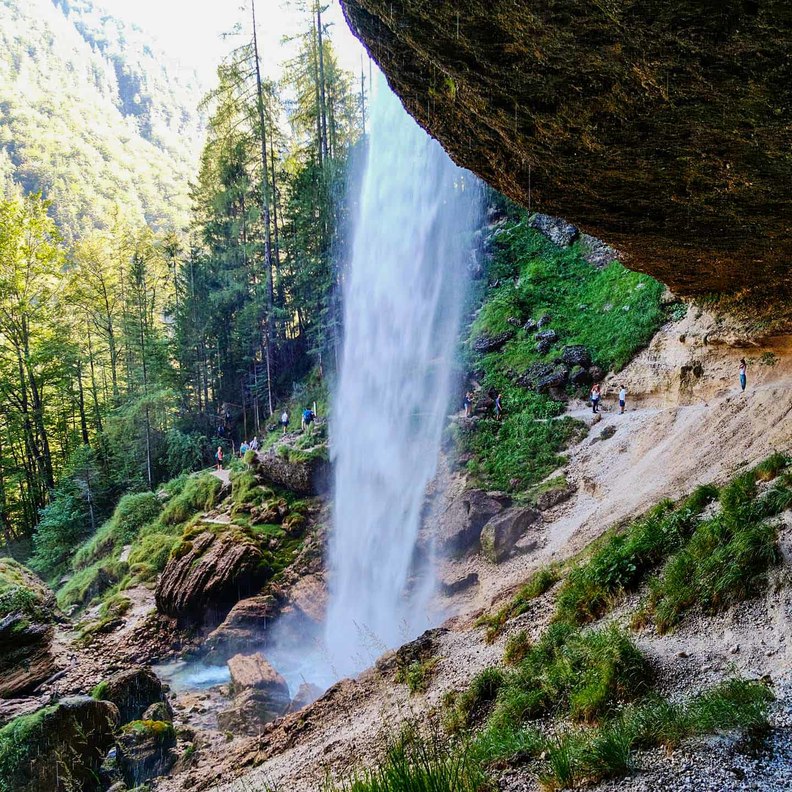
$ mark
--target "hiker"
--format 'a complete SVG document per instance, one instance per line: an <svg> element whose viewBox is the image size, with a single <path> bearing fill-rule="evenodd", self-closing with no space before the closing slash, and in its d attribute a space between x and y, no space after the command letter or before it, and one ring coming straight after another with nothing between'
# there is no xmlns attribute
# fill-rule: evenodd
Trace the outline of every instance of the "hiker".
<svg viewBox="0 0 792 792"><path fill-rule="evenodd" d="M250 444L250 450L257 452L259 449L259 442L256 435L254 437Z"/></svg>
<svg viewBox="0 0 792 792"><path fill-rule="evenodd" d="M470 413L472 405L473 394L469 390L465 394L463 403L464 407L465 418L470 417Z"/></svg>
<svg viewBox="0 0 792 792"><path fill-rule="evenodd" d="M282 427L284 436L287 432L287 430L289 423L289 416L288 411L284 410L280 418L280 423Z"/></svg>
<svg viewBox="0 0 792 792"><path fill-rule="evenodd" d="M239 453L240 457L244 457L245 453L248 451L250 447L247 441L243 440L241 444L239 449Z"/></svg>
<svg viewBox="0 0 792 792"><path fill-rule="evenodd" d="M304 431L308 431L312 426L315 417L313 412L310 408L306 408L303 412L301 426Z"/></svg>
<svg viewBox="0 0 792 792"><path fill-rule="evenodd" d="M745 358L740 358L739 374L739 378L741 389L744 392L746 388L747 380L747 364Z"/></svg>
<svg viewBox="0 0 792 792"><path fill-rule="evenodd" d="M500 421L502 416L502 394L498 393L495 399L494 407L495 415L496 420Z"/></svg>
<svg viewBox="0 0 792 792"><path fill-rule="evenodd" d="M216 468L218 470L223 470L223 451L221 446L218 446L216 453L215 452Z"/></svg>
<svg viewBox="0 0 792 792"><path fill-rule="evenodd" d="M625 408L626 398L627 392L626 388L622 383L619 395L619 399L620 415L624 414Z"/></svg>
<svg viewBox="0 0 792 792"><path fill-rule="evenodd" d="M599 383L595 383L592 388L590 395L590 398L592 406L592 410L594 414L599 413L599 404L601 396L601 387Z"/></svg>

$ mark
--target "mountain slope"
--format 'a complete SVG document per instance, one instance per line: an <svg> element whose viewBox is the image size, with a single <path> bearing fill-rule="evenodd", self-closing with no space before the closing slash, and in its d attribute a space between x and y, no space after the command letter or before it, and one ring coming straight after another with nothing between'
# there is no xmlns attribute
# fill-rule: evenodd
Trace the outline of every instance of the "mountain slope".
<svg viewBox="0 0 792 792"><path fill-rule="evenodd" d="M18 183L26 192L40 191L53 202L53 215L68 236L109 221L118 206L126 216L158 226L180 225L186 220L188 207L188 180L193 173L202 139L202 120L196 109L202 91L195 78L183 75L148 43L143 32L101 12L88 0L0 0L0 184Z"/></svg>

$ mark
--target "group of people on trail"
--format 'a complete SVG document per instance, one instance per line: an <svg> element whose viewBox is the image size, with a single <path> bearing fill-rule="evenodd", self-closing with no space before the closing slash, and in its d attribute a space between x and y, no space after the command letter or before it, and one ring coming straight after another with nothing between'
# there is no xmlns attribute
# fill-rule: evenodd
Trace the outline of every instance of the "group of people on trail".
<svg viewBox="0 0 792 792"><path fill-rule="evenodd" d="M250 450L257 452L260 447L259 441L255 435L254 437L250 442L243 440L239 448L239 453L240 457L244 457L245 453Z"/></svg>
<svg viewBox="0 0 792 792"><path fill-rule="evenodd" d="M307 408L302 412L301 421L301 428L304 432L307 431L312 432L313 425L316 419L316 415L313 409ZM285 435L287 433L290 421L290 417L288 411L284 409L280 417L279 423L282 429L282 433Z"/></svg>
<svg viewBox="0 0 792 792"><path fill-rule="evenodd" d="M502 394L492 389L489 393L489 398L492 400L488 406L496 420L501 421L503 413ZM465 419L471 417L472 412L474 395L472 391L468 390L465 394L463 401L464 415Z"/></svg>
<svg viewBox="0 0 792 792"><path fill-rule="evenodd" d="M592 412L596 414L600 412L600 403L602 396L602 389L600 383L595 383L592 388L590 394L590 400L592 407ZM619 402L619 415L624 414L626 403L627 391L626 386L622 384L620 387L618 400Z"/></svg>

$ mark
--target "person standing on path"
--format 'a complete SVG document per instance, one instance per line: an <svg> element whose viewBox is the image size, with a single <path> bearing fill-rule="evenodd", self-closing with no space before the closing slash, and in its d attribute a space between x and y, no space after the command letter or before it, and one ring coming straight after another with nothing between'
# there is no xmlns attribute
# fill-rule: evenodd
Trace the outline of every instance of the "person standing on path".
<svg viewBox="0 0 792 792"><path fill-rule="evenodd" d="M470 417L470 412L472 404L473 394L469 391L465 392L464 403L463 401L465 417L466 418Z"/></svg>
<svg viewBox="0 0 792 792"><path fill-rule="evenodd" d="M314 414L312 409L308 408L303 411L302 418L302 430L305 432L312 433L312 429L314 420Z"/></svg>
<svg viewBox="0 0 792 792"><path fill-rule="evenodd" d="M503 411L502 406L502 394L498 393L495 399L494 408L496 421L501 421Z"/></svg>
<svg viewBox="0 0 792 792"><path fill-rule="evenodd" d="M284 436L287 432L287 430L289 423L289 414L285 409L280 418L280 422L282 426Z"/></svg>
<svg viewBox="0 0 792 792"><path fill-rule="evenodd" d="M592 405L592 410L594 414L599 413L599 405L601 394L601 388L599 383L595 383L592 388L590 396L591 401Z"/></svg>
<svg viewBox="0 0 792 792"><path fill-rule="evenodd" d="M218 446L215 456L216 464L216 470L223 470L223 454L222 447Z"/></svg>
<svg viewBox="0 0 792 792"><path fill-rule="evenodd" d="M619 399L620 415L624 414L625 408L627 391L625 386L622 383L619 395Z"/></svg>
<svg viewBox="0 0 792 792"><path fill-rule="evenodd" d="M746 390L747 379L747 364L745 358L740 358L739 375L739 379L742 393Z"/></svg>

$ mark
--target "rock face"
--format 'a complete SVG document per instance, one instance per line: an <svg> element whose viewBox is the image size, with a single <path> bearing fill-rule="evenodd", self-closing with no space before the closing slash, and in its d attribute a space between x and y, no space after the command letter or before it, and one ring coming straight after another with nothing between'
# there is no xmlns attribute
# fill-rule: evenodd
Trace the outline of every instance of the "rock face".
<svg viewBox="0 0 792 792"><path fill-rule="evenodd" d="M319 456L305 460L286 458L273 451L259 455L256 467L257 477L268 483L283 487L297 494L306 496L321 495L327 492L330 482L330 466L326 459Z"/></svg>
<svg viewBox="0 0 792 792"><path fill-rule="evenodd" d="M159 679L151 669L138 667L124 670L116 674L96 687L93 697L113 703L118 710L120 723L123 724L143 718L145 712L153 705L162 703L169 709L166 696L161 683Z"/></svg>
<svg viewBox="0 0 792 792"><path fill-rule="evenodd" d="M279 611L279 605L271 595L261 595L244 599L235 604L224 620L207 638L204 648L208 651L226 655L238 652L255 640L262 640L272 620Z"/></svg>
<svg viewBox="0 0 792 792"><path fill-rule="evenodd" d="M680 295L751 290L770 296L790 318L788 263L792 257L792 163L788 155L788 131L792 118L792 27L787 0L712 4L662 0L604 5L583 0L534 0L522 3L440 0L425 4L402 0L341 0L347 18L411 113L451 154L453 158L520 203L566 219L625 253L627 265L658 277Z"/></svg>
<svg viewBox="0 0 792 792"><path fill-rule="evenodd" d="M514 553L518 542L528 530L532 526L541 521L541 514L533 508L523 507L506 511L490 520L482 529L480 538L482 551L486 558L494 563L500 563Z"/></svg>
<svg viewBox="0 0 792 792"><path fill-rule="evenodd" d="M436 542L441 553L448 555L459 555L477 547L481 530L490 519L501 512L509 501L502 496L489 494L481 490L468 490L454 500L440 517L436 537Z"/></svg>
<svg viewBox="0 0 792 792"><path fill-rule="evenodd" d="M51 651L55 603L53 594L43 582L23 566L12 559L2 558L0 562L0 698L10 698L23 695L30 692L54 673L58 669Z"/></svg>
<svg viewBox="0 0 792 792"><path fill-rule="evenodd" d="M190 541L183 542L179 552L169 560L157 584L156 595L157 608L162 613L182 619L219 623L230 609L240 598L257 593L270 576L270 570L264 565L262 551L253 541L232 531L218 535L207 530Z"/></svg>
<svg viewBox="0 0 792 792"><path fill-rule="evenodd" d="M300 685L296 694L289 707L289 712L296 712L308 706L318 699L323 693L322 689L311 683L306 682Z"/></svg>
<svg viewBox="0 0 792 792"><path fill-rule="evenodd" d="M172 751L176 744L176 735L173 725L169 722L145 720L137 720L126 725L116 739L116 760L118 768L129 788L136 788L150 779L166 774L174 764L175 757Z"/></svg>
<svg viewBox="0 0 792 792"><path fill-rule="evenodd" d="M83 696L62 699L56 704L10 722L0 732L0 788L15 792L69 792L76 789L87 792L99 789L98 771L113 742L113 733L118 723L118 711L113 704Z"/></svg>

